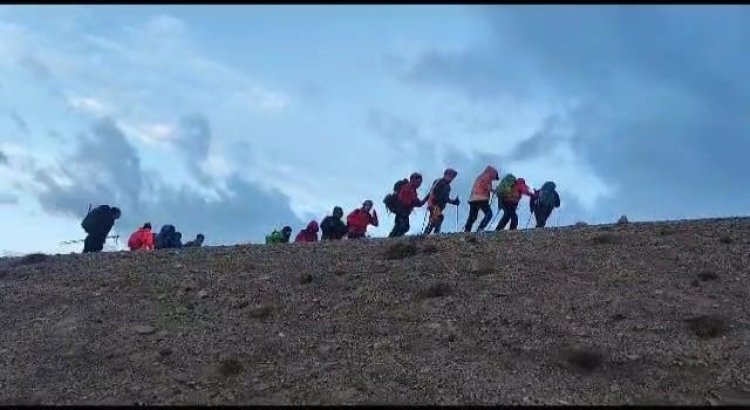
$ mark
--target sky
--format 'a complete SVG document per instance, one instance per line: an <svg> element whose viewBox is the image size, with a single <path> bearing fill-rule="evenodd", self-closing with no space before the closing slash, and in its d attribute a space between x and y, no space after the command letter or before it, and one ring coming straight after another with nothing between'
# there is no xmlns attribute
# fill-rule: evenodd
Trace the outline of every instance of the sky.
<svg viewBox="0 0 750 410"><path fill-rule="evenodd" d="M443 231L450 232L464 224L471 184L487 164L524 178L536 188L549 179L557 183L562 202L552 224L611 223L623 214L636 221L743 215L750 206L750 191L741 189L750 173L745 157L750 150L750 85L744 78L750 70L750 8L743 6L411 6L403 5L315 6L0 6L0 229L0 253L77 252L81 246L60 243L85 237L79 223L90 205L111 204L124 210L113 231L123 237L108 249L121 249L128 235L147 220L157 227L174 223L187 239L204 232L207 244L260 243L271 230L288 224L296 231L340 205L348 213L368 198L375 202L382 226L369 230L372 236L386 236L393 224L381 201L395 181L419 170L426 178L420 194L449 166L459 171L452 189L465 203L448 211ZM425 214L419 209L411 218L413 234L421 229ZM527 200L519 205L521 228L529 218Z"/></svg>

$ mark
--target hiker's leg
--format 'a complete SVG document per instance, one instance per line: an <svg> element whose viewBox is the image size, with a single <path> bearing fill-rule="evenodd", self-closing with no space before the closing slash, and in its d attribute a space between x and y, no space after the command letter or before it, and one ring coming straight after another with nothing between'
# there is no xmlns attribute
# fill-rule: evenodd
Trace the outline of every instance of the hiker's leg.
<svg viewBox="0 0 750 410"><path fill-rule="evenodd" d="M546 226L546 222L550 216L553 210L552 208L548 207L543 207L540 209L541 227L545 227Z"/></svg>
<svg viewBox="0 0 750 410"><path fill-rule="evenodd" d="M441 232L441 227L444 220L444 215L440 215L437 220L434 227L434 231L437 235L438 234Z"/></svg>
<svg viewBox="0 0 750 410"><path fill-rule="evenodd" d="M94 249L93 242L93 236L92 234L88 234L84 240L84 244L83 253L88 253L93 252L93 247Z"/></svg>
<svg viewBox="0 0 750 410"><path fill-rule="evenodd" d="M100 252L103 250L104 244L106 241L106 233L103 234L99 233L94 233L88 235L86 239L85 244L84 252L88 253L91 252Z"/></svg>
<svg viewBox="0 0 750 410"><path fill-rule="evenodd" d="M394 224L393 228L388 237L391 238L400 236L399 235L399 230L401 229L399 221L400 221L400 218L398 214L396 214L394 220Z"/></svg>
<svg viewBox="0 0 750 410"><path fill-rule="evenodd" d="M470 209L468 217L464 227L464 232L471 232L473 225L477 218L480 207L480 204L476 202L469 202Z"/></svg>
<svg viewBox="0 0 750 410"><path fill-rule="evenodd" d="M490 206L489 201L483 201L476 204L479 209L483 212L483 218L477 230L482 232L489 223L493 217L493 213Z"/></svg>
<svg viewBox="0 0 750 410"><path fill-rule="evenodd" d="M502 203L502 207L503 215L500 220L495 230L498 231L503 230L507 224L510 220L512 211L509 209L508 204L504 203Z"/></svg>
<svg viewBox="0 0 750 410"><path fill-rule="evenodd" d="M517 204L515 204L509 209L511 210L510 217L510 230L516 230L518 225Z"/></svg>
<svg viewBox="0 0 750 410"><path fill-rule="evenodd" d="M546 221L544 217L542 211L539 206L538 208L534 210L534 213L536 221L536 227L539 228L543 228L545 224Z"/></svg>

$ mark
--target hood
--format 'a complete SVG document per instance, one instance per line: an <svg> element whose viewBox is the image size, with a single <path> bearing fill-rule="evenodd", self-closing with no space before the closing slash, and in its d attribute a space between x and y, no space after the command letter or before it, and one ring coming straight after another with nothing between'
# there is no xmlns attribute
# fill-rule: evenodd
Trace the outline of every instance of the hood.
<svg viewBox="0 0 750 410"><path fill-rule="evenodd" d="M556 185L555 183L551 181L547 181L542 185L541 190L551 191L556 189Z"/></svg>
<svg viewBox="0 0 750 410"><path fill-rule="evenodd" d="M315 221L311 221L307 226L306 230L316 233L319 231L319 226L317 222Z"/></svg>
<svg viewBox="0 0 750 410"><path fill-rule="evenodd" d="M487 166L483 172L481 173L482 178L488 178L492 180L498 180L499 178L499 174L497 170L497 169L492 166Z"/></svg>

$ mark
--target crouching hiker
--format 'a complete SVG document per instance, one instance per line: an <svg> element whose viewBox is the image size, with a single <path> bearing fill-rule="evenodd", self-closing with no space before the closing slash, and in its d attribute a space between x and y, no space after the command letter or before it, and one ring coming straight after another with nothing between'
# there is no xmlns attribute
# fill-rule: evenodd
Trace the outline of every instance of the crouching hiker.
<svg viewBox="0 0 750 410"><path fill-rule="evenodd" d="M202 234L198 234L195 239L184 244L183 247L201 247L205 239L204 235Z"/></svg>
<svg viewBox="0 0 750 410"><path fill-rule="evenodd" d="M377 213L373 208L373 202L370 200L365 200L362 207L351 212L347 217L347 225L348 231L347 235L348 239L356 239L365 237L368 225L372 225L377 228L379 224Z"/></svg>
<svg viewBox="0 0 750 410"><path fill-rule="evenodd" d="M300 231L295 238L295 242L317 242L318 238L317 234L319 230L319 224L315 221L311 221L306 228Z"/></svg>
<svg viewBox="0 0 750 410"><path fill-rule="evenodd" d="M152 227L150 223L145 223L142 227L135 231L129 238L128 242L128 246L131 251L140 250L151 250L155 248L154 235L152 231Z"/></svg>
<svg viewBox="0 0 750 410"><path fill-rule="evenodd" d="M289 226L284 226L281 231L274 230L271 234L266 236L265 241L266 244L270 244L289 243L292 231L292 228Z"/></svg>
<svg viewBox="0 0 750 410"><path fill-rule="evenodd" d="M116 207L111 207L107 205L102 205L90 211L82 221L81 226L87 234L84 244L83 253L102 252L107 237L115 222L121 215L121 211Z"/></svg>
<svg viewBox="0 0 750 410"><path fill-rule="evenodd" d="M477 230L479 232L483 231L492 219L493 215L490 204L492 196L492 181L499 180L499 173L493 166L487 166L483 172L476 179L472 188L471 195L469 199L469 214L464 228L464 232L471 232L474 223L478 217L478 213L481 209L484 218L481 220Z"/></svg>
<svg viewBox="0 0 750 410"><path fill-rule="evenodd" d="M414 208L423 206L427 201L429 197L427 195L424 199L420 200L418 196L417 189L421 186L423 179L421 174L416 172L411 174L408 182L398 181L394 187L394 194L385 197L384 201L389 210L395 214L394 226L389 235L390 238L395 237L400 237L406 234L410 230L409 217Z"/></svg>
<svg viewBox="0 0 750 410"><path fill-rule="evenodd" d="M156 249L173 249L182 247L181 240L181 233L176 231L174 225L164 225L156 237Z"/></svg>
<svg viewBox="0 0 750 410"><path fill-rule="evenodd" d="M530 210L535 216L537 228L541 227L545 227L546 222L554 209L560 207L560 200L559 195L556 191L556 187L555 183L551 181L547 181L542 186L540 190L535 190L530 202Z"/></svg>
<svg viewBox="0 0 750 410"><path fill-rule="evenodd" d="M457 196L454 200L449 199L451 187L450 184L457 175L457 171L453 169L449 168L444 171L444 176L434 183L428 198L429 222L423 234L427 235L433 232L440 233L442 224L444 220L443 212L448 203L457 206L461 204Z"/></svg>
<svg viewBox="0 0 750 410"><path fill-rule="evenodd" d="M507 174L502 180L498 189L498 193L500 197L500 203L503 215L495 230L498 231L503 230L510 220L510 230L516 230L518 223L517 207L522 195L533 196L533 194L523 178L517 178L512 174Z"/></svg>
<svg viewBox="0 0 750 410"><path fill-rule="evenodd" d="M332 215L326 216L320 224L320 228L322 233L321 238L323 240L340 240L346 235L347 231L346 224L341 219L343 216L343 209L338 206L334 207Z"/></svg>

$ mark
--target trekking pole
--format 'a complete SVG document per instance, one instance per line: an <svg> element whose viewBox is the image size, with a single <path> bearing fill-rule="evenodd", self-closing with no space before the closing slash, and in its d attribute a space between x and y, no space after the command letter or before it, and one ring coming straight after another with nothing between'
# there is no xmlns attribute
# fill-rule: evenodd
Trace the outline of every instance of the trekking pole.
<svg viewBox="0 0 750 410"><path fill-rule="evenodd" d="M455 227L455 231L458 232L459 232L458 228L459 216L459 210L457 205L456 207L456 212Z"/></svg>
<svg viewBox="0 0 750 410"><path fill-rule="evenodd" d="M531 213L529 213L529 216L528 216L526 224L524 229L528 229L528 227L530 223L531 215Z"/></svg>

